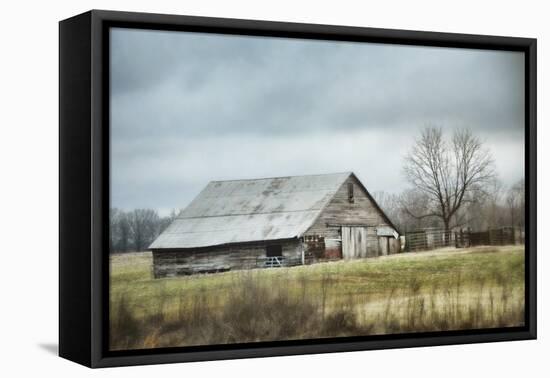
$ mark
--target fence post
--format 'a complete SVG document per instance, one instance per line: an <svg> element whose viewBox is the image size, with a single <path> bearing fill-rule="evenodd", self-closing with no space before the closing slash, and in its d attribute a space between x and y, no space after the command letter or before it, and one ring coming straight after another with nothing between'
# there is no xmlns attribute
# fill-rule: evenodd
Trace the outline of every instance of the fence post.
<svg viewBox="0 0 550 378"><path fill-rule="evenodd" d="M459 248L459 244L458 242L459 240L457 236L458 233L455 231L455 248Z"/></svg>

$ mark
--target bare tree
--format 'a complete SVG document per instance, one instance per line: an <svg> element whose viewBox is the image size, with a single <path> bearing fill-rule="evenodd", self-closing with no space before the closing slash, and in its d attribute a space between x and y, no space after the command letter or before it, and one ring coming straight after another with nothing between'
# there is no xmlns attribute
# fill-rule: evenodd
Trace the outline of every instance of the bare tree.
<svg viewBox="0 0 550 378"><path fill-rule="evenodd" d="M158 234L162 233L176 218L179 213L180 212L175 210L177 209L172 209L170 214L164 217L159 218L158 225Z"/></svg>
<svg viewBox="0 0 550 378"><path fill-rule="evenodd" d="M119 217L117 226L119 237L118 250L122 252L127 252L130 247L130 235L131 231L130 222L130 216L126 213L122 212Z"/></svg>
<svg viewBox="0 0 550 378"><path fill-rule="evenodd" d="M110 248L111 252L124 252L128 251L129 246L130 242L130 226L128 216L124 211L113 207L110 211Z"/></svg>
<svg viewBox="0 0 550 378"><path fill-rule="evenodd" d="M458 211L467 200L494 177L494 163L489 150L484 147L483 143L468 130L456 130L450 141L444 140L442 130L438 128L426 128L422 132L420 137L406 157L404 164L404 173L409 182L416 190L424 195L427 201L426 208L422 213L416 213L413 209L404 208L410 215L418 219L433 217L440 219L448 232L455 225L451 223Z"/></svg>
<svg viewBox="0 0 550 378"><path fill-rule="evenodd" d="M415 188L411 188L404 191L399 197L400 211L402 222L402 231L412 231L428 227L440 227L441 223L439 219L431 216L417 216L417 214L430 214L431 201L429 196Z"/></svg>
<svg viewBox="0 0 550 378"><path fill-rule="evenodd" d="M503 196L505 189L501 181L495 178L488 181L484 204L486 228L494 228L503 227L505 224L505 217L503 205Z"/></svg>
<svg viewBox="0 0 550 378"><path fill-rule="evenodd" d="M114 251L116 245L119 237L119 234L117 229L118 227L118 219L120 215L121 211L119 209L115 208L111 208L109 212L110 227L109 244L110 251Z"/></svg>
<svg viewBox="0 0 550 378"><path fill-rule="evenodd" d="M372 193L373 198L383 211L396 226L401 229L401 221L402 223L401 214L401 210L399 198L399 195L385 192L383 191L377 191Z"/></svg>
<svg viewBox="0 0 550 378"><path fill-rule="evenodd" d="M510 220L510 225L515 226L524 227L525 215L525 183L523 179L515 184L510 188L506 197L506 202L509 214Z"/></svg>
<svg viewBox="0 0 550 378"><path fill-rule="evenodd" d="M137 209L129 211L125 211L121 209L110 208L110 250L113 254L117 252L140 251L146 249L149 244L174 221L180 210L173 209L169 215L162 217L159 216L157 211L152 209Z"/></svg>
<svg viewBox="0 0 550 378"><path fill-rule="evenodd" d="M158 234L158 228L159 218L158 214L155 210L147 209L137 209L128 214L131 233L134 245L136 251L141 251L148 247L148 246Z"/></svg>

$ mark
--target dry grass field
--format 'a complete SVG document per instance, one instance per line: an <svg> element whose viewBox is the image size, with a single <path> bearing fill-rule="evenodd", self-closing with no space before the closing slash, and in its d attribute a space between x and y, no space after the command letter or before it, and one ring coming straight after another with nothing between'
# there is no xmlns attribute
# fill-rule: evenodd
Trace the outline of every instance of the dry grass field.
<svg viewBox="0 0 550 378"><path fill-rule="evenodd" d="M364 260L343 261L288 268L254 270L161 279L152 279L151 253L132 253L111 256L110 329L110 345L113 350L248 342L446 330L520 326L524 321L524 246L461 248L451 248L428 252L408 253Z"/></svg>

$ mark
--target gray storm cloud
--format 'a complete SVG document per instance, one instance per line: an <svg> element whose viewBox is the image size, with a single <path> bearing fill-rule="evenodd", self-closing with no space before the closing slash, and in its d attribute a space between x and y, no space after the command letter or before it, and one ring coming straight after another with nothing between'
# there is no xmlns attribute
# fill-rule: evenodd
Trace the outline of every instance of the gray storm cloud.
<svg viewBox="0 0 550 378"><path fill-rule="evenodd" d="M524 58L522 53L497 51L336 42L121 29L111 31L111 122L112 206L124 208L149 207L164 212L185 206L209 180L355 171L371 191L401 192L406 186L401 172L402 158L425 125L437 125L449 132L458 127L469 127L491 148L500 178L508 185L523 177L524 155Z"/></svg>

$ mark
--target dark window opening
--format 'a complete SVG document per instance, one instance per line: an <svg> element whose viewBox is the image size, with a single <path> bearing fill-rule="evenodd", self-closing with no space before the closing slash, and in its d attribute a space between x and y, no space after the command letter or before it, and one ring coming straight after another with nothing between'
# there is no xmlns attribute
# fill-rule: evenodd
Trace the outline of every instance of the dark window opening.
<svg viewBox="0 0 550 378"><path fill-rule="evenodd" d="M268 245L266 248L266 256L269 257L278 257L282 256L282 246L280 245Z"/></svg>
<svg viewBox="0 0 550 378"><path fill-rule="evenodd" d="M347 187L348 191L348 200L350 203L354 203L354 187L353 183L348 183Z"/></svg>

